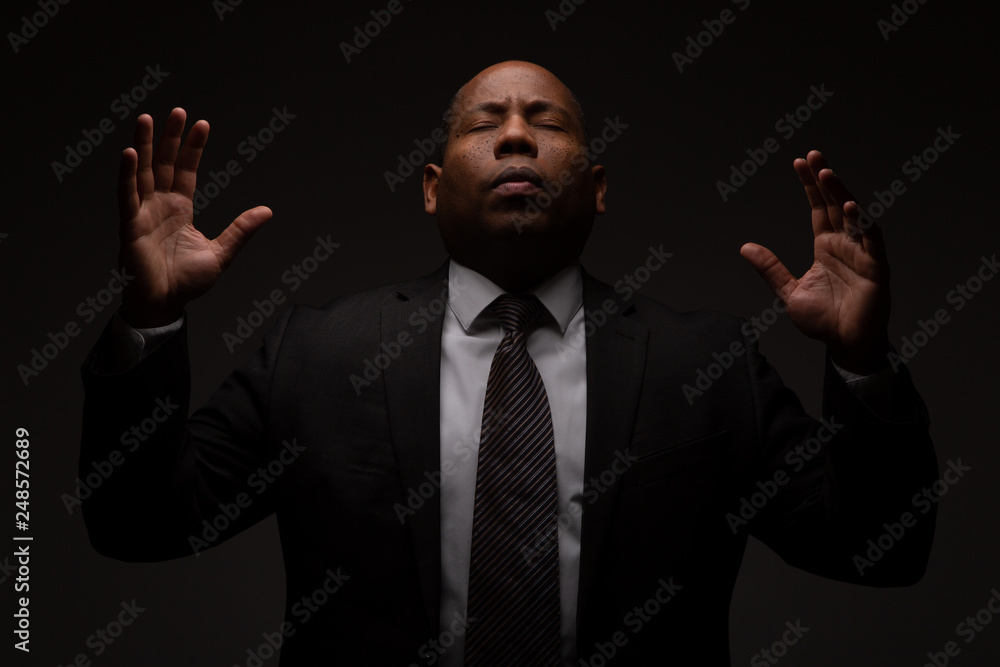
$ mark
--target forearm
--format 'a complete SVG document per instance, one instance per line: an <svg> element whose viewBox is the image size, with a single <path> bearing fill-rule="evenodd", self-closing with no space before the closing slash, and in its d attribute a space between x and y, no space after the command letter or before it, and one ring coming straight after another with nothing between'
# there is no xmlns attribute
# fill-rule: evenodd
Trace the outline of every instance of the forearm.
<svg viewBox="0 0 1000 667"><path fill-rule="evenodd" d="M187 451L186 431L190 386L186 336L180 332L168 340L145 361L122 373L101 375L94 370L94 356L88 358L82 371L85 397L79 469L81 480L98 473L101 479L81 505L91 540L97 550L109 556L130 560L157 560L191 553L184 538L191 529L191 453ZM107 349L108 340L102 337L96 350ZM103 336L115 335L111 324Z"/></svg>
<svg viewBox="0 0 1000 667"><path fill-rule="evenodd" d="M92 473L95 464L114 469L82 505L92 544L103 554L126 560L159 560L194 553L222 542L274 512L271 490L254 489L252 504L248 492L255 474L278 454L281 444L268 433L268 409L272 375L291 310L265 338L263 347L241 368L230 375L200 410L188 418L190 382L186 324L133 368L120 374L98 374L85 364L83 375L86 393L80 467L81 473Z"/></svg>
<svg viewBox="0 0 1000 667"><path fill-rule="evenodd" d="M844 578L871 585L887 585L916 582L923 574L932 545L937 506L913 503L924 489L931 487L938 478L936 455L929 433L926 409L908 374L898 375L878 414L845 387L834 369L828 365L824 393L824 414L838 415L845 426L831 443L827 465L825 495L832 521L843 539L839 564L846 565ZM885 549L870 550L870 542L878 545L880 541Z"/></svg>
<svg viewBox="0 0 1000 667"><path fill-rule="evenodd" d="M822 420L816 421L806 416L792 393L781 384L773 370L754 350L748 357L758 417L761 461L757 479L780 480L775 497L762 509L752 531L791 564L823 576L868 585L899 585L912 583L922 576L933 537L934 507L919 516L874 568L858 568L853 556L866 553L868 540L877 540L886 531L885 524L899 523L904 511L916 515L911 498L937 479L937 468L922 402L907 377L900 377L877 414L846 385L844 378L827 362Z"/></svg>

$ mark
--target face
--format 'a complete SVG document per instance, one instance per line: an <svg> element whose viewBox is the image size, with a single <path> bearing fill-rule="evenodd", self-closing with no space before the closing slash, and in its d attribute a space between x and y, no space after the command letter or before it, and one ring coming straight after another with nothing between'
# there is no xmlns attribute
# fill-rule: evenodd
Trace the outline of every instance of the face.
<svg viewBox="0 0 1000 667"><path fill-rule="evenodd" d="M516 61L498 64L481 72L460 90L450 124L449 142L441 165L427 165L424 174L425 211L436 216L446 249L453 258L488 277L506 290L524 289L566 266L580 255L592 227L595 214L604 212L605 179L603 167L590 164L585 152L584 131L569 90L551 73L536 65Z"/></svg>

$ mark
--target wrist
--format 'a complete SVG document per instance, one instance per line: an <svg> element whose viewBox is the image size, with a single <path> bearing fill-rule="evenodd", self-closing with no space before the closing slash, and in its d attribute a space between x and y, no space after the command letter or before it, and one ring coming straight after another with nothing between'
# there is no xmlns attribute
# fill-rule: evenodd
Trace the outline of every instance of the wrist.
<svg viewBox="0 0 1000 667"><path fill-rule="evenodd" d="M166 304L144 303L137 303L133 300L123 297L122 303L119 309L119 313L125 322L133 328L138 329L158 328L169 325L177 321L183 314L183 306L177 306L173 307Z"/></svg>
<svg viewBox="0 0 1000 667"><path fill-rule="evenodd" d="M889 366L888 354L892 350L887 338L886 338L870 345L854 346L847 348L828 348L831 359L838 367L857 375L867 376L880 372Z"/></svg>

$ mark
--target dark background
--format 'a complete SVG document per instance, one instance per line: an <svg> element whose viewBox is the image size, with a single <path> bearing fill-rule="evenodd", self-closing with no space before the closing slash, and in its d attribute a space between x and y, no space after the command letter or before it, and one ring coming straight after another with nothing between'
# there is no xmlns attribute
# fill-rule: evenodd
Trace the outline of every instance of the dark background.
<svg viewBox="0 0 1000 667"><path fill-rule="evenodd" d="M243 169L195 220L210 237L252 204L268 204L276 212L209 294L189 307L195 406L250 354L276 315L231 355L221 337L276 287L300 303L319 304L339 294L430 272L445 258L433 220L422 212L419 170L391 193L383 174L432 133L452 92L482 68L508 58L531 60L551 69L580 97L595 131L615 117L628 126L601 156L609 177L608 214L599 219L582 261L591 272L612 283L644 262L650 245L675 253L641 291L682 310L705 307L755 316L775 298L737 253L745 240L767 244L798 274L812 262L809 211L790 162L818 147L863 204L898 178L908 187L881 218L893 271L892 337L897 346L942 307L951 317L908 364L929 408L940 459L972 467L941 501L937 537L926 578L913 588L880 590L836 583L793 569L751 540L730 613L733 665L745 665L799 618L809 631L781 660L781 665L921 665L952 640L961 647L953 665L992 665L1000 653L1000 617L966 643L955 626L987 605L993 587L1000 587L996 431L1000 280L989 282L958 312L946 295L1000 249L995 216L996 2L905 2L914 14L885 40L876 23L894 12L889 1L846 9L835 3L750 3L745 11L727 0L670 5L588 0L552 30L545 11L558 11L559 1L492 3L403 1L403 10L348 64L339 47L386 2L286 3L245 0L223 15L207 0L187 3L68 3L15 53L7 36L3 47L4 168L0 246L2 356L3 543L0 566L13 550L14 428L31 433L31 654L13 651L14 574L0 569L5 664L62 665L84 652L94 665L246 665L248 651L281 623L284 581L274 519L196 557L155 564L124 564L99 556L90 548L78 508L69 514L62 498L75 487L82 400L79 366L112 312L110 307L87 324L76 306L106 286L117 259L116 172L139 112L152 113L158 133L173 105L213 124L199 180L236 158ZM761 347L813 414L818 414L823 351L782 317L761 339ZM771 136L781 148L724 204L714 184ZM728 7L736 18L681 74L670 56ZM280 276L327 235L342 246L293 293ZM71 321L82 330L27 386L16 370ZM237 151L240 142L266 125L275 106L297 116L251 163ZM51 166L106 117L115 128L60 182ZM813 84L834 94L789 140L776 133L774 121L806 102ZM914 183L901 167L948 126L961 137ZM145 611L98 657L87 639L134 599ZM157 65L169 75L123 120L110 107ZM40 9L35 1L6 2L0 25L5 36Z"/></svg>

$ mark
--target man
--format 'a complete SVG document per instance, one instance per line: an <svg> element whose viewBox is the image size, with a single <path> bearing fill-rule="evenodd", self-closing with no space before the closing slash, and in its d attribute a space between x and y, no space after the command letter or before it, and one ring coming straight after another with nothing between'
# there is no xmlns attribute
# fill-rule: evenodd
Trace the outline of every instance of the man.
<svg viewBox="0 0 1000 667"><path fill-rule="evenodd" d="M783 301L793 323L829 348L822 421L812 420L756 350L756 331L730 316L706 312L681 314L643 297L619 294L582 271L578 261L596 215L605 211L606 171L586 158L583 114L570 91L550 71L513 60L488 68L464 85L452 102L441 164L424 168L424 210L436 217L450 260L430 276L337 299L321 309L297 307L286 313L254 358L229 378L203 408L189 418L185 304L206 291L272 212L263 206L247 210L212 242L193 228L191 196L209 125L199 120L181 145L185 113L175 108L154 153L152 118L139 117L134 148L123 152L121 174L121 261L136 278L126 288L121 309L84 367L86 399L81 467L107 456L121 432L147 414L155 398L169 395L181 406L83 505L93 546L110 557L141 561L176 557L207 548L276 512L286 565L287 593L282 664L461 665L729 664L727 613L748 534L756 535L792 565L832 578L870 585L905 585L922 577L933 535L933 514L923 518L875 565L858 569L854 557L906 510L908 499L938 474L924 409L906 373L887 370L888 270L881 238L816 151L794 163L812 210L816 262L798 280L766 249L750 243L740 251ZM732 362L695 401L681 388L722 354ZM543 184L557 182L563 191L545 200ZM361 373L376 358L378 377Z"/></svg>

